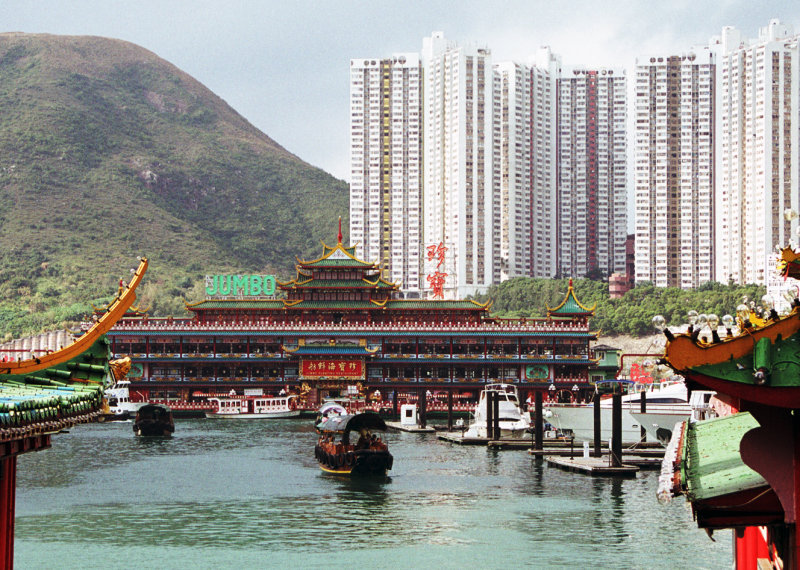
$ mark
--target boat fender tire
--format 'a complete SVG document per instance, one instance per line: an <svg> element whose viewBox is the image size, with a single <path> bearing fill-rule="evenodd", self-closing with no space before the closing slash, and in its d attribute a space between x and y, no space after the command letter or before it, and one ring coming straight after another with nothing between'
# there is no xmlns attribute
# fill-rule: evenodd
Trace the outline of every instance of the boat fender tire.
<svg viewBox="0 0 800 570"><path fill-rule="evenodd" d="M344 455L342 454L338 454L335 456L336 466L340 467L343 466L344 462Z"/></svg>
<svg viewBox="0 0 800 570"><path fill-rule="evenodd" d="M354 452L350 451L346 453L345 458L345 464L348 466L353 466L355 462L355 456Z"/></svg>

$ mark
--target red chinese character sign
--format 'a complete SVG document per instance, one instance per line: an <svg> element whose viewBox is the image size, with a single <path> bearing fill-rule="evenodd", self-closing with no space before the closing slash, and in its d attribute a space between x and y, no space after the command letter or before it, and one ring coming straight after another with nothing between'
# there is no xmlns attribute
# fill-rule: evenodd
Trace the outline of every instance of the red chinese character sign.
<svg viewBox="0 0 800 570"><path fill-rule="evenodd" d="M634 382L640 384L649 384L653 382L653 377L649 373L645 371L643 366L639 363L632 363L630 371L630 379Z"/></svg>
<svg viewBox="0 0 800 570"><path fill-rule="evenodd" d="M444 288L448 274L442 270L446 260L446 253L449 248L442 242L436 244L427 245L427 251L426 258L428 262L435 262L434 272L427 275L427 280L430 286L433 298L444 298Z"/></svg>
<svg viewBox="0 0 800 570"><path fill-rule="evenodd" d="M364 360L340 359L311 359L305 358L301 360L301 367L300 374L303 379L339 378L354 379L364 379Z"/></svg>

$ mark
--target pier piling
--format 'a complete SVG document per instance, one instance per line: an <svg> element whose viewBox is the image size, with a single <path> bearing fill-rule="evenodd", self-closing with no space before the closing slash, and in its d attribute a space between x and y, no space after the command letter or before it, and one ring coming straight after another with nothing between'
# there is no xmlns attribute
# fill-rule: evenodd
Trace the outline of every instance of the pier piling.
<svg viewBox="0 0 800 570"><path fill-rule="evenodd" d="M621 395L620 391L615 391L612 397L612 435L611 456L610 458L612 467L621 467L622 463L621 459L622 455L622 418Z"/></svg>
<svg viewBox="0 0 800 570"><path fill-rule="evenodd" d="M640 408L640 412L645 415L647 406L646 403L646 391L642 391L641 393ZM640 427L641 442L646 440L646 430L643 424Z"/></svg>
<svg viewBox="0 0 800 570"><path fill-rule="evenodd" d="M594 448L593 457L602 457L602 445L601 422L600 394L596 391L593 398L593 408Z"/></svg>
<svg viewBox="0 0 800 570"><path fill-rule="evenodd" d="M542 398L542 391L535 391L534 411L534 434L535 440L532 448L538 450L543 450L543 421Z"/></svg>

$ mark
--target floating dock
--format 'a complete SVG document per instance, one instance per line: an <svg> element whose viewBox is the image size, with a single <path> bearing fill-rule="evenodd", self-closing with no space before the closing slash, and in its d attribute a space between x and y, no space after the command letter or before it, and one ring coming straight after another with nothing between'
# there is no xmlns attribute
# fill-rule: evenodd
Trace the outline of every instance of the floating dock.
<svg viewBox="0 0 800 570"><path fill-rule="evenodd" d="M391 429L408 432L415 433L432 433L436 431L434 427L429 426L425 427L422 427L418 425L405 425L400 422L386 421L386 426Z"/></svg>
<svg viewBox="0 0 800 570"><path fill-rule="evenodd" d="M585 457L569 458L550 456L545 456L546 464L569 471L582 473L594 476L622 476L633 477L640 470L639 466L622 464L621 466L611 466L608 457Z"/></svg>

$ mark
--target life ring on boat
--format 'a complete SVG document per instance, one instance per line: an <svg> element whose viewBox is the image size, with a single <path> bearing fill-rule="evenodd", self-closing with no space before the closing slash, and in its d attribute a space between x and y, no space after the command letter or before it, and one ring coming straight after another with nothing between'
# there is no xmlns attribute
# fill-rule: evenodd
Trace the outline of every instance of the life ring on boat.
<svg viewBox="0 0 800 570"><path fill-rule="evenodd" d="M335 456L336 466L339 467L343 466L344 462L344 455L340 453Z"/></svg>
<svg viewBox="0 0 800 570"><path fill-rule="evenodd" d="M355 456L354 452L350 451L345 454L344 459L346 465L349 466L353 466L355 462Z"/></svg>

